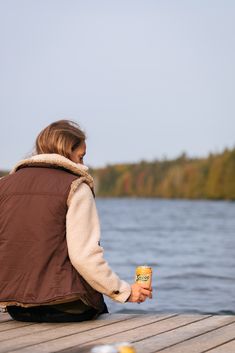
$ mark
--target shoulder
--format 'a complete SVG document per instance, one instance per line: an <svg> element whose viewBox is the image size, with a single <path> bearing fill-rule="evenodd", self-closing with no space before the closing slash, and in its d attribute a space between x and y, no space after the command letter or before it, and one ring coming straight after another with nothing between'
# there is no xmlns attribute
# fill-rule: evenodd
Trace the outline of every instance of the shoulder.
<svg viewBox="0 0 235 353"><path fill-rule="evenodd" d="M92 191L90 187L86 182L82 182L78 187L75 192L74 195L77 194L75 195L86 196L90 196L88 197L92 196L93 197Z"/></svg>
<svg viewBox="0 0 235 353"><path fill-rule="evenodd" d="M81 182L76 188L76 190L74 190L71 196L69 201L69 205L86 200L86 201L93 202L94 198L92 191L89 185L88 186L86 182Z"/></svg>

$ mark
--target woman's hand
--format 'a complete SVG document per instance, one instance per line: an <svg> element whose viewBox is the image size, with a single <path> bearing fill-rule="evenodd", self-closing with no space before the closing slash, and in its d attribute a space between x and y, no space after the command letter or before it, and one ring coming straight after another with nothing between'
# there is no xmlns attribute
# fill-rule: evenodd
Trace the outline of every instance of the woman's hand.
<svg viewBox="0 0 235 353"><path fill-rule="evenodd" d="M152 299L152 288L144 287L144 286L137 283L135 283L131 285L131 294L127 300L128 302L132 302L139 303L143 302L148 298Z"/></svg>

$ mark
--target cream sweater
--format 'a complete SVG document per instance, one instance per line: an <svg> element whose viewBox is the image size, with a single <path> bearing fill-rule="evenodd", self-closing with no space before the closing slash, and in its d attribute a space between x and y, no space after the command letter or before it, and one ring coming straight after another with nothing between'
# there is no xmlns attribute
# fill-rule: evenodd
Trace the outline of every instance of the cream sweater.
<svg viewBox="0 0 235 353"><path fill-rule="evenodd" d="M131 292L131 288L129 284L118 277L116 273L114 273L104 258L103 253L103 248L98 244L100 239L100 225L94 198L90 188L86 183L82 183L77 189L73 195L70 202L67 214L66 224L67 232L67 243L70 260L74 267L91 286L98 291L108 296L114 300L122 303L126 301Z"/></svg>

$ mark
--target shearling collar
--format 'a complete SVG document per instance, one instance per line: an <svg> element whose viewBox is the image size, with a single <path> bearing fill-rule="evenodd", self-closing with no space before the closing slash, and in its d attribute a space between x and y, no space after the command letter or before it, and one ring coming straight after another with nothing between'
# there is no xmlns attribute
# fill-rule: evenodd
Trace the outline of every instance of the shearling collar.
<svg viewBox="0 0 235 353"><path fill-rule="evenodd" d="M65 157L58 154L38 154L26 159L19 161L11 171L10 174L12 174L22 167L31 166L39 166L44 165L48 166L61 167L69 171L70 171L76 175L84 177L90 185L93 185L93 179L89 173L88 172L88 167L81 164L77 164Z"/></svg>

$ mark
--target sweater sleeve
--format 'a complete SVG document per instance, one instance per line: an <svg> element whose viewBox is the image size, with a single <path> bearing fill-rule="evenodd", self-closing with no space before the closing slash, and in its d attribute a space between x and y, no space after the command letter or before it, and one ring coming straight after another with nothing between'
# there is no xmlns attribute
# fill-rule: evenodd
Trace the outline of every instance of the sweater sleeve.
<svg viewBox="0 0 235 353"><path fill-rule="evenodd" d="M83 182L78 188L72 197L69 206L66 219L66 234L69 258L72 264L81 275L93 288L114 300L123 303L127 300L131 292L131 288L128 283L120 279L116 273L114 273L104 258L103 253L103 248L99 245L100 235L100 227L98 215L94 198L92 193L88 185Z"/></svg>

